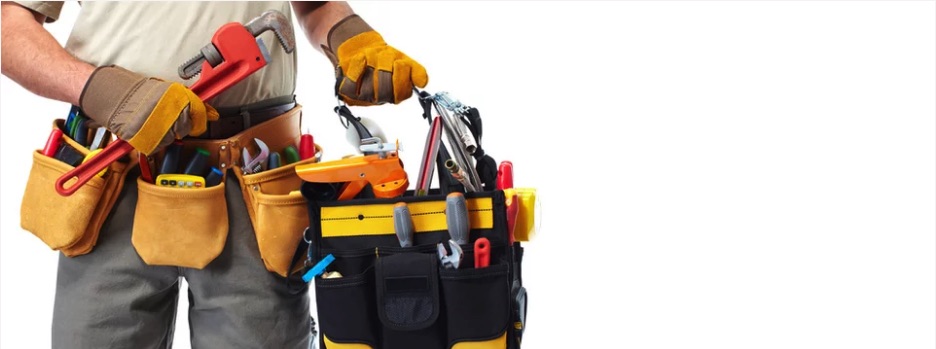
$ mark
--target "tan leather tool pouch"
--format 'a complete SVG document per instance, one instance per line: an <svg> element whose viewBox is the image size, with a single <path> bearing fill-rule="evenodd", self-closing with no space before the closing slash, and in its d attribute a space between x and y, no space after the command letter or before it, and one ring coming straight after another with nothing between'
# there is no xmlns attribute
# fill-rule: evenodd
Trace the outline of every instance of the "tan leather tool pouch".
<svg viewBox="0 0 936 349"><path fill-rule="evenodd" d="M111 210L122 188L129 163L120 161L112 163L101 177L95 176L70 196L62 196L55 189L55 182L61 176L75 167L59 160L45 155L39 150L34 150L33 161L22 200L20 215L21 227L35 235L53 250L57 250L69 257L79 256L90 252L97 241L100 229ZM59 142L86 156L90 151L64 134ZM63 129L65 120L59 119L54 121L53 127Z"/></svg>
<svg viewBox="0 0 936 349"><path fill-rule="evenodd" d="M218 256L224 248L229 228L227 208L225 198L225 183L210 187L197 189L190 189L163 187L138 179L138 199L135 214L132 237L132 243L140 257L149 265L164 265L185 267L202 269Z"/></svg>
<svg viewBox="0 0 936 349"><path fill-rule="evenodd" d="M303 232L308 225L308 217L305 198L298 192L302 182L295 172L295 166L302 164L315 162L318 156L272 169L252 174L243 174L242 152L244 147L248 147L255 138L264 142L271 152L276 151L282 156L285 148L290 145L297 148L300 137L301 106L297 106L285 113L224 140L186 140L186 148L202 147L212 153L211 162L230 175L230 170L238 177L246 207L256 235L260 255L267 270L284 277L301 266L290 266L291 259L295 253ZM219 195L218 205L224 206L223 190ZM321 148L316 146L317 154L321 155ZM225 214L224 225L226 231L227 216Z"/></svg>

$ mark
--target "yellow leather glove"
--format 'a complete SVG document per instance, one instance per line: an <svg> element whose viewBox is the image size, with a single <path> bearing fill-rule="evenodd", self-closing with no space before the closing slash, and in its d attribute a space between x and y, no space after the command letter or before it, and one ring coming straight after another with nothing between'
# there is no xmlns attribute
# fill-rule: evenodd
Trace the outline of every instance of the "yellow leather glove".
<svg viewBox="0 0 936 349"><path fill-rule="evenodd" d="M337 85L336 92L348 105L374 105L388 103L398 104L412 95L414 85L423 88L428 82L428 76L424 67L400 51L386 44L381 35L375 31L357 15L352 15L340 21L328 33L328 46L323 45L323 49L336 67Z"/></svg>
<svg viewBox="0 0 936 349"><path fill-rule="evenodd" d="M217 111L205 103L193 92L181 84L150 77L146 77L117 66L106 66L97 68L85 84L79 102L82 111L96 123L112 132L119 138L126 141L143 154L151 155L174 141L189 135L197 136L207 131L207 120L217 120L219 116Z"/></svg>

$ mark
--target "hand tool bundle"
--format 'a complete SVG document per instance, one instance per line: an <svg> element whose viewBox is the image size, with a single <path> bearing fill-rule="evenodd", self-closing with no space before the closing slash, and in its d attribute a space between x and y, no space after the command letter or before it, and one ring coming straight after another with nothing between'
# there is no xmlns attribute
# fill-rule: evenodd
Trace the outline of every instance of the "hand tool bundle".
<svg viewBox="0 0 936 349"><path fill-rule="evenodd" d="M520 232L516 229L532 229L532 201L536 190L529 188L513 188L513 164L503 160L499 167L481 147L481 121L478 109L465 106L446 93L431 94L417 90L424 115L430 125L415 189L409 191L409 178L399 157L399 143L378 138L343 104L335 108L343 122L354 129L361 140L361 155L334 161L296 166L296 173L305 181L301 192L307 199L310 225L298 252L307 252L305 281L314 279L322 348L367 348L376 349L413 348L519 348L524 329L527 300L521 277L522 241L528 241L529 231ZM440 188L429 188L437 168Z"/></svg>
<svg viewBox="0 0 936 349"><path fill-rule="evenodd" d="M179 74L184 80L200 74L199 80L189 88L201 99L207 101L266 65L270 59L268 50L259 35L272 29L287 53L291 53L295 47L289 23L285 16L278 12L270 10L246 24L242 24L234 22L226 24L216 31L210 43L201 49L200 53L179 67ZM71 195L94 175L133 150L132 146L123 140L118 139L110 144L97 156L61 176L56 183L56 191L63 196ZM283 33L289 29L288 35ZM64 186L70 183L69 188Z"/></svg>

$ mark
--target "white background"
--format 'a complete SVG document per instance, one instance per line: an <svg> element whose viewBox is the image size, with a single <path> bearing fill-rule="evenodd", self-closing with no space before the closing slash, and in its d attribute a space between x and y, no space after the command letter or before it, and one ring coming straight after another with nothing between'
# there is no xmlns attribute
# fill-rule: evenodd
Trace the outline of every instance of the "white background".
<svg viewBox="0 0 936 349"><path fill-rule="evenodd" d="M542 225L535 240L528 243L523 275L531 297L524 347L717 348L933 348L936 344L936 180L936 7L932 1L890 2L669 2L561 2L364 2L351 5L392 44L423 63L430 73L429 92L445 90L481 111L485 128L484 146L495 159L515 162L517 186L537 187L542 204ZM2 81L2 189L0 345L5 348L41 348L49 345L57 254L18 226L18 212L32 150L44 145L50 120L65 117L69 106L35 97L4 77ZM298 95L305 108L304 120L331 160L352 152L332 108L330 66L310 45L301 45ZM427 126L414 100L399 105L354 110L379 122L388 136L403 141L405 168L417 169ZM64 44L79 7L68 3L60 21L46 27ZM175 348L189 348L183 296Z"/></svg>

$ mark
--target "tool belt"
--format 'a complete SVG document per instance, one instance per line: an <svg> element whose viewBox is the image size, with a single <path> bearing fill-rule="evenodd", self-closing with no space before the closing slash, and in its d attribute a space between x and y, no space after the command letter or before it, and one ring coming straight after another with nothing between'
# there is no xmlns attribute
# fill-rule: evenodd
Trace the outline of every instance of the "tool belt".
<svg viewBox="0 0 936 349"><path fill-rule="evenodd" d="M220 118L215 121L209 121L207 125L207 130L204 134L192 138L209 139L221 139L231 137L255 125L258 125L275 117L284 114L296 106L295 96L283 96L239 107L217 108Z"/></svg>
<svg viewBox="0 0 936 349"><path fill-rule="evenodd" d="M291 145L295 146L300 138L301 107L293 102L290 110L269 117L269 110L281 110L283 106L271 106L250 114L252 127L225 138L217 139L186 138L182 142L182 158L190 158L198 148L208 151L208 163L222 170L225 178L232 173L239 179L245 204L256 234L261 256L267 270L286 277L291 270L289 263L308 224L306 202L299 191L302 182L295 172L295 166L315 162L322 149L316 146L317 156L258 173L244 174L240 160L243 148L256 138L266 143L271 151L281 151ZM138 194L132 236L133 246L146 264L203 268L223 251L229 228L224 179L218 185L195 189L167 187L147 182L141 176L137 180ZM129 157L114 163L99 177L93 178L70 197L59 195L54 188L55 179L75 167L36 151L21 209L21 225L52 248L72 257L90 252L96 241L101 226L116 202L127 174L138 164L139 154L133 152ZM67 136L62 136L63 142L85 156L90 151ZM151 157L157 162L163 161L164 151ZM53 127L64 128L64 120L56 120ZM222 132L230 132L231 126L220 126Z"/></svg>

